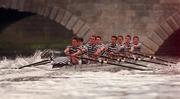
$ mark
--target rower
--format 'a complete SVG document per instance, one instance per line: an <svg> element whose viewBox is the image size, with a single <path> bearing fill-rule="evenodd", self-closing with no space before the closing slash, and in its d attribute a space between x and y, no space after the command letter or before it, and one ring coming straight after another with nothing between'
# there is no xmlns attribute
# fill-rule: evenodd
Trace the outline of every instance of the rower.
<svg viewBox="0 0 180 99"><path fill-rule="evenodd" d="M105 49L105 44L102 43L102 38L100 36L96 36L96 41L97 51L95 53L96 56L98 56L102 54L103 54L103 52Z"/></svg>
<svg viewBox="0 0 180 99"><path fill-rule="evenodd" d="M80 37L78 39L79 46L78 44L80 51L81 49L81 54L85 53L85 52L87 49L85 45L84 44L84 39Z"/></svg>
<svg viewBox="0 0 180 99"><path fill-rule="evenodd" d="M85 55L85 54L87 50L87 48L84 44L84 39L80 37L78 39L79 44L79 48L81 52L82 53L78 56L83 57L87 57L87 55ZM79 63L77 64L87 64L88 61L84 59L79 59Z"/></svg>
<svg viewBox="0 0 180 99"><path fill-rule="evenodd" d="M85 44L86 51L84 52L88 54L86 54L87 56L88 57L95 58L98 56L96 54L98 47L96 43L96 37L97 36L93 35L89 38L89 40L87 44Z"/></svg>
<svg viewBox="0 0 180 99"><path fill-rule="evenodd" d="M117 52L118 54L118 46L116 42L117 42L117 37L116 36L112 36L111 38L111 42L110 43L106 45L106 49L105 49L107 53L106 54L111 57L113 57Z"/></svg>
<svg viewBox="0 0 180 99"><path fill-rule="evenodd" d="M81 49L80 51L78 39L77 37L74 37L71 42L71 46L68 46L64 51L65 55L69 56L69 57L71 64L76 65L77 65L79 61L80 60L76 57L81 54Z"/></svg>
<svg viewBox="0 0 180 99"><path fill-rule="evenodd" d="M131 36L130 35L126 35L125 40L124 46L124 50L125 52L129 52L132 46L131 40Z"/></svg>
<svg viewBox="0 0 180 99"><path fill-rule="evenodd" d="M131 50L130 51L134 53L140 53L142 45L143 44L139 42L139 37L138 36L134 36L133 38L133 42L131 48Z"/></svg>
<svg viewBox="0 0 180 99"><path fill-rule="evenodd" d="M122 35L119 35L117 41L118 46L119 54L122 54L123 56L124 52L125 47L123 43L123 39L124 39Z"/></svg>
<svg viewBox="0 0 180 99"><path fill-rule="evenodd" d="M128 52L130 52L132 45L131 40L131 36L130 35L126 35L125 38L124 46L124 50L125 56L126 56L130 57L132 55Z"/></svg>
<svg viewBox="0 0 180 99"><path fill-rule="evenodd" d="M98 48L97 44L96 37L95 35L92 35L89 39L88 43L86 44L85 45L86 50L84 56L89 58L96 59L97 59L97 55L98 57L100 50L98 53ZM89 64L93 63L97 63L93 61L88 61L87 63Z"/></svg>

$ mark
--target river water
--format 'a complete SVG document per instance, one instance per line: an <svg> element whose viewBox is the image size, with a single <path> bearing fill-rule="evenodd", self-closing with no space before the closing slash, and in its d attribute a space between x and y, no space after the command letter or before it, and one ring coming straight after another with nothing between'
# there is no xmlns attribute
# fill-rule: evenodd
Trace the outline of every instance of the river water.
<svg viewBox="0 0 180 99"><path fill-rule="evenodd" d="M116 72L105 72L101 71L97 72L85 71L81 72L71 71L64 71L52 70L50 64L42 65L44 66L26 68L20 69L15 69L15 67L26 65L31 63L36 62L41 60L39 53L36 53L34 56L26 58L18 57L14 60L10 60L5 58L0 61L0 99L180 99L180 69L178 65L170 67L164 67L164 69L156 71L141 71L133 70L129 71L127 70L123 70Z"/></svg>

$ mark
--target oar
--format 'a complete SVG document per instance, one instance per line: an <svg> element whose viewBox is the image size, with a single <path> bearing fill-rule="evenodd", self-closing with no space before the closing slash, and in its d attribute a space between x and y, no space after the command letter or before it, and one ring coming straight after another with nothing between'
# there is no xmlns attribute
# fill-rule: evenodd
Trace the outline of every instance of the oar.
<svg viewBox="0 0 180 99"><path fill-rule="evenodd" d="M117 59L105 56L101 55L100 57L108 59L113 60L120 62L122 62L132 64L144 67L146 67L148 66L136 63L126 61L121 59Z"/></svg>
<svg viewBox="0 0 180 99"><path fill-rule="evenodd" d="M81 57L79 58L84 59L97 62L101 63L110 64L111 65L123 67L131 69L139 70L144 71L148 69L146 69L138 68L124 65L118 64L112 62L100 60L98 60L90 58Z"/></svg>
<svg viewBox="0 0 180 99"><path fill-rule="evenodd" d="M18 69L22 69L22 68L35 66L45 64L52 62L49 60L43 60L38 62L37 62L27 65L19 67Z"/></svg>
<svg viewBox="0 0 180 99"><path fill-rule="evenodd" d="M133 52L129 52L136 55L138 55L152 59L154 59L165 62L169 63L176 64L176 62L169 61L164 59L153 56L149 55L146 55L141 53Z"/></svg>
<svg viewBox="0 0 180 99"><path fill-rule="evenodd" d="M119 54L118 56L124 58L126 58L139 61L147 62L156 64L160 65L171 66L169 64L161 63L152 61L146 60L139 58L134 59L134 58L122 55Z"/></svg>

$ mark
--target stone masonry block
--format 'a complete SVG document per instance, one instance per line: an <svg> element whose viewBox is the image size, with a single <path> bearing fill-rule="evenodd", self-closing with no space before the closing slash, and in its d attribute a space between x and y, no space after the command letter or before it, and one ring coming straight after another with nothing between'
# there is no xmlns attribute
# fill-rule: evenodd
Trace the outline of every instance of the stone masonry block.
<svg viewBox="0 0 180 99"><path fill-rule="evenodd" d="M45 10L43 15L46 16L46 17L50 15L52 8L53 7L47 6L45 9Z"/></svg>
<svg viewBox="0 0 180 99"><path fill-rule="evenodd" d="M180 17L180 14L178 13L177 13L173 15L173 17L177 24L180 26L180 19L179 21Z"/></svg>
<svg viewBox="0 0 180 99"><path fill-rule="evenodd" d="M60 8L59 9L57 15L55 19L55 20L57 23L61 22L62 19L64 15L65 11L64 9Z"/></svg>
<svg viewBox="0 0 180 99"><path fill-rule="evenodd" d="M82 20L78 20L74 26L72 30L73 30L73 33L77 34L77 33L82 26L83 26L84 22Z"/></svg>
<svg viewBox="0 0 180 99"><path fill-rule="evenodd" d="M167 35L172 35L170 34L174 33L174 30L169 26L167 22L163 22L159 25L169 34Z"/></svg>
<svg viewBox="0 0 180 99"><path fill-rule="evenodd" d="M161 39L166 40L168 38L168 34L165 32L167 31L165 31L159 26L158 25L154 31L156 33L161 37L159 38L163 38Z"/></svg>
<svg viewBox="0 0 180 99"><path fill-rule="evenodd" d="M149 54L154 55L156 53L144 45L142 45L142 47L141 52L145 54Z"/></svg>
<svg viewBox="0 0 180 99"><path fill-rule="evenodd" d="M90 27L86 24L78 31L77 36L82 37L88 32L89 28Z"/></svg>
<svg viewBox="0 0 180 99"><path fill-rule="evenodd" d="M40 6L37 8L37 12L35 13L40 14L42 9L44 8Z"/></svg>
<svg viewBox="0 0 180 99"><path fill-rule="evenodd" d="M40 11L39 14L42 15L44 14L45 10L45 8L43 7L38 11Z"/></svg>
<svg viewBox="0 0 180 99"><path fill-rule="evenodd" d="M74 15L73 14L66 26L69 30L71 30L76 22L78 21L78 17Z"/></svg>
<svg viewBox="0 0 180 99"><path fill-rule="evenodd" d="M50 15L52 8L53 7L47 6L45 9L44 13L42 14L47 17L48 16Z"/></svg>
<svg viewBox="0 0 180 99"><path fill-rule="evenodd" d="M176 23L175 19L171 16L167 19L167 23L168 23L170 27L173 27L171 28L175 31L179 29L179 25Z"/></svg>
<svg viewBox="0 0 180 99"><path fill-rule="evenodd" d="M161 46L162 45L164 41L159 35L154 32L152 34L151 32L148 36L148 38L149 38L153 41L159 46Z"/></svg>
<svg viewBox="0 0 180 99"><path fill-rule="evenodd" d="M55 6L52 8L52 10L50 14L50 19L54 20L55 19L59 9L59 7Z"/></svg>
<svg viewBox="0 0 180 99"><path fill-rule="evenodd" d="M141 39L142 43L154 52L156 52L159 48L159 46L154 42L152 40L145 36L142 36Z"/></svg>
<svg viewBox="0 0 180 99"><path fill-rule="evenodd" d="M92 30L88 30L89 31L85 34L87 35L84 35L83 39L84 37L85 41L86 43L89 38L90 37L96 33Z"/></svg>
<svg viewBox="0 0 180 99"><path fill-rule="evenodd" d="M72 15L69 11L66 11L62 20L61 19L61 23L63 26L67 26L65 25L67 24L69 20Z"/></svg>

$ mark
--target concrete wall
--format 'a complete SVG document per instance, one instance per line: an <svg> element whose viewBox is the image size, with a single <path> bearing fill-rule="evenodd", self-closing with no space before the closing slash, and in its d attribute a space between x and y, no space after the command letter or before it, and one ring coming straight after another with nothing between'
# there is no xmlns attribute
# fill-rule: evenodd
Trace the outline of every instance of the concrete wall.
<svg viewBox="0 0 180 99"><path fill-rule="evenodd" d="M102 35L106 42L110 37L112 35L116 34L116 35L120 34L127 35L125 34L138 35L142 35L141 39L143 43L144 47L143 48L143 52L151 54L154 54L168 37L178 29L179 29L180 24L179 20L180 16L179 12L180 0L0 0L0 7L7 8L16 9L20 11L33 12L51 19L64 26L68 29L73 31L76 35L86 38L90 35L95 34Z"/></svg>

